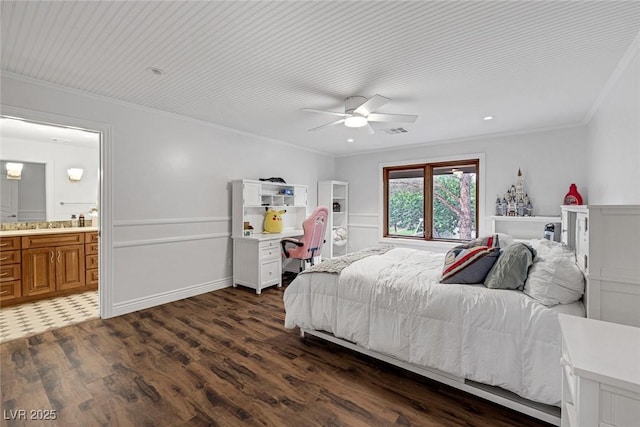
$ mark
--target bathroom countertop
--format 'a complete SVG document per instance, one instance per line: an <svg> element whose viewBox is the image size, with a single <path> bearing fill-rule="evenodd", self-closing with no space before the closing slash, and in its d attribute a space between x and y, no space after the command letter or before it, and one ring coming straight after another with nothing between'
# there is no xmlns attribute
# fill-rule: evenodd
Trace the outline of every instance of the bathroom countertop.
<svg viewBox="0 0 640 427"><path fill-rule="evenodd" d="M93 232L98 231L98 227L68 227L66 228L50 228L32 229L14 230L10 230L0 231L0 237L8 237L29 235L46 234L72 233L87 232Z"/></svg>

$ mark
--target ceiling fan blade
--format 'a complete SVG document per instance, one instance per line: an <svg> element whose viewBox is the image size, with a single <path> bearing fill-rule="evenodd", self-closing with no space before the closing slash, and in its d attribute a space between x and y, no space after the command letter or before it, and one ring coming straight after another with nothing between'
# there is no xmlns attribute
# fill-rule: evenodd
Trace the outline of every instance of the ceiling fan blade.
<svg viewBox="0 0 640 427"><path fill-rule="evenodd" d="M327 114L343 117L347 116L346 115L345 113L336 112L321 110L307 108L303 108L301 111L313 112Z"/></svg>
<svg viewBox="0 0 640 427"><path fill-rule="evenodd" d="M310 129L309 130L309 131L313 131L321 129L327 127L344 122L344 119L340 119L338 120L333 122L327 123L323 125Z"/></svg>
<svg viewBox="0 0 640 427"><path fill-rule="evenodd" d="M365 127L368 130L369 134L375 134L375 132L371 125L368 122Z"/></svg>
<svg viewBox="0 0 640 427"><path fill-rule="evenodd" d="M414 123L419 116L415 115L393 114L373 113L367 116L367 121L382 122L387 122L410 123Z"/></svg>
<svg viewBox="0 0 640 427"><path fill-rule="evenodd" d="M390 99L376 94L354 110L354 113L360 114L364 116L367 116L380 107L390 101Z"/></svg>

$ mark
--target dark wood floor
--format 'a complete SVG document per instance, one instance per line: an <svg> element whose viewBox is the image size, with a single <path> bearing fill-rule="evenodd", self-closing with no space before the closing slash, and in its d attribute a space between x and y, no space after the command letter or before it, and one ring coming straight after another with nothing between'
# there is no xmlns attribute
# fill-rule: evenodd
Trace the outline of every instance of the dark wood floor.
<svg viewBox="0 0 640 427"><path fill-rule="evenodd" d="M2 425L95 426L381 426L540 426L547 425L523 415L314 338L300 339L298 330L284 330L283 289L271 288L258 295L245 288L230 288L107 320L94 320L0 345ZM45 415L55 409L56 421L30 420ZM11 420L24 415L28 420Z"/></svg>

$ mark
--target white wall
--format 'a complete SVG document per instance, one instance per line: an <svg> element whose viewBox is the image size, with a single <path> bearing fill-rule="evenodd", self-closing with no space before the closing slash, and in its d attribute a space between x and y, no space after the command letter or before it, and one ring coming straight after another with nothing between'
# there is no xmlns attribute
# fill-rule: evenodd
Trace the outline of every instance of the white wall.
<svg viewBox="0 0 640 427"><path fill-rule="evenodd" d="M589 204L640 204L640 47L639 36L618 69L619 74L615 74L611 86L607 88L606 96L588 125L588 136Z"/></svg>
<svg viewBox="0 0 640 427"><path fill-rule="evenodd" d="M46 165L46 182L47 220L69 220L72 213L78 215L82 212L88 220L88 212L91 207L96 207L98 203L99 175L99 140L96 136L96 143L89 145L83 145L68 143L48 143L8 137L2 137L2 158L27 162L42 163ZM85 169L80 182L69 182L67 168L78 167ZM79 205L61 205L60 202L87 203Z"/></svg>
<svg viewBox="0 0 640 427"><path fill-rule="evenodd" d="M1 97L3 105L44 112L105 124L110 130L112 174L104 177L106 186L112 189L112 206L101 209L111 209L112 226L101 222L103 241L112 242L106 250L112 258L111 268L100 265L111 280L99 286L112 288L111 298L100 298L109 301L110 307L102 307L103 315L112 316L228 286L231 281L231 197L229 181L236 178L282 177L289 183L310 185L309 201L315 201L317 196L316 181L334 176L334 162L333 158L198 121L35 82L4 74L1 83Z"/></svg>
<svg viewBox="0 0 640 427"><path fill-rule="evenodd" d="M481 218L494 215L496 194L503 194L516 179L517 172L520 167L525 177L525 189L531 199L536 215L560 215L560 206L571 183L576 183L581 194L587 193L587 176L585 147L586 131L584 127L517 135L489 137L429 145L336 158L336 178L349 182L350 212L349 219L350 249L357 249L378 243L380 233L378 227L379 213L379 184L381 180L379 164L388 162L403 161L409 162L449 156L461 156L471 153L483 153L485 158L483 171L485 184L484 210L480 212L480 234L488 233L490 222ZM444 250L442 245L426 245L430 249Z"/></svg>

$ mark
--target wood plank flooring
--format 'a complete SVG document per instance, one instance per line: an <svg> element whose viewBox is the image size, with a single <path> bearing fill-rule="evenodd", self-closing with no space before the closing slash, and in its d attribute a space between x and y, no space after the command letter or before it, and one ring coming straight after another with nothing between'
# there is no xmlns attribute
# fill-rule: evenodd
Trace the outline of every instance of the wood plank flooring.
<svg viewBox="0 0 640 427"><path fill-rule="evenodd" d="M547 424L312 337L301 339L298 330L284 330L283 289L271 288L258 295L247 288L230 288L106 320L93 320L0 345L2 426L353 426L543 426ZM34 420L51 410L55 410L55 420Z"/></svg>

